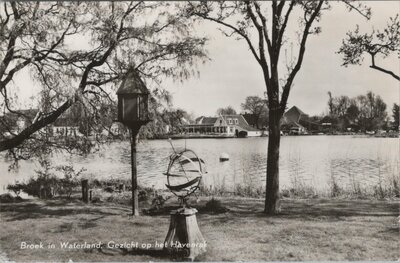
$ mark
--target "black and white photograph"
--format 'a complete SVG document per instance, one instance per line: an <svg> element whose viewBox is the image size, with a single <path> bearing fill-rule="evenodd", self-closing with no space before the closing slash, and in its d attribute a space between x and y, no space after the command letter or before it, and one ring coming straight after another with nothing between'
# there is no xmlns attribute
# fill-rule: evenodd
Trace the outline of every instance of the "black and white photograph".
<svg viewBox="0 0 400 263"><path fill-rule="evenodd" d="M400 1L319 0L217 1L4 1L0 2L0 262L217 262L400 261L400 142L399 138L400 72Z"/></svg>

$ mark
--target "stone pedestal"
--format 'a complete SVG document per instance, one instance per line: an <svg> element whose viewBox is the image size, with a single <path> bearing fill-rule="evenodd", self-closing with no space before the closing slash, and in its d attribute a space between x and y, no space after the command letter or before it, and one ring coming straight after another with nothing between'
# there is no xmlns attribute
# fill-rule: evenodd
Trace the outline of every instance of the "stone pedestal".
<svg viewBox="0 0 400 263"><path fill-rule="evenodd" d="M206 251L206 243L199 229L197 222L196 216L197 210L193 208L181 208L171 212L170 227L164 243L164 249L166 249L168 253L174 256L181 257L187 259L193 260L199 255Z"/></svg>

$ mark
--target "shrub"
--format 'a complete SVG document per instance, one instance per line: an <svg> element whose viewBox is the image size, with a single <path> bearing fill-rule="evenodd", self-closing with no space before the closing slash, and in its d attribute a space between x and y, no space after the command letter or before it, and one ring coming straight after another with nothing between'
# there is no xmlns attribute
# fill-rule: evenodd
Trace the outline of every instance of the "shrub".
<svg viewBox="0 0 400 263"><path fill-rule="evenodd" d="M74 188L80 185L78 178L84 170L84 168L76 172L72 165L58 166L56 169L52 168L50 162L44 159L38 161L41 166L41 169L34 171L36 172L36 176L29 179L27 183L19 183L12 185L8 185L6 189L13 191L18 195L22 191L30 195L39 197L44 198L50 198L56 195L65 195L70 197ZM64 177L60 178L55 175L55 171L62 172Z"/></svg>
<svg viewBox="0 0 400 263"><path fill-rule="evenodd" d="M17 183L13 185L8 185L7 188L8 191L13 191L17 197L18 195L19 197L20 192L23 191L24 187L24 184L18 183Z"/></svg>
<svg viewBox="0 0 400 263"><path fill-rule="evenodd" d="M152 209L159 210L163 208L164 208L165 203L170 197L171 196L165 197L161 195L156 194L156 195L152 201L151 208Z"/></svg>
<svg viewBox="0 0 400 263"><path fill-rule="evenodd" d="M55 169L59 171L60 171L64 174L64 178L58 179L57 177L57 187L58 185L57 193L60 195L66 195L70 197L73 191L73 189L79 186L80 182L78 178L85 169L83 168L76 172L72 165L62 165L64 166L59 166Z"/></svg>
<svg viewBox="0 0 400 263"><path fill-rule="evenodd" d="M234 194L238 196L246 197L261 198L265 196L265 192L263 188L261 187L256 187L251 185L247 185L245 186L238 184L240 185L236 185Z"/></svg>
<svg viewBox="0 0 400 263"><path fill-rule="evenodd" d="M204 211L212 213L224 213L228 211L229 210L222 205L221 201L213 198L211 198L205 205Z"/></svg>
<svg viewBox="0 0 400 263"><path fill-rule="evenodd" d="M7 193L0 195L0 202L3 203L10 203L14 202L14 198L11 194Z"/></svg>

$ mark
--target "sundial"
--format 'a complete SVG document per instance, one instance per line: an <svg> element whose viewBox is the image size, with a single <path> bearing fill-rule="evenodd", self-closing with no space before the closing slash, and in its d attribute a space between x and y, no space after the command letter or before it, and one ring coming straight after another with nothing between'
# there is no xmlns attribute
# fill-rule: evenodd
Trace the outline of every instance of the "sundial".
<svg viewBox="0 0 400 263"><path fill-rule="evenodd" d="M170 156L170 161L168 165L167 171L165 174L167 177L167 182L166 187L175 195L176 195L181 203L181 205L186 206L187 199L198 190L204 173L206 173L205 168L205 164L203 160L199 158L195 152L189 149L185 149L174 153Z"/></svg>
<svg viewBox="0 0 400 263"><path fill-rule="evenodd" d="M174 153L170 155L170 159L166 174L166 187L177 197L181 207L179 209L171 211L171 216L169 230L164 243L164 248L172 255L194 260L196 256L206 251L206 243L202 235L198 226L196 217L197 209L188 207L187 199L199 189L203 175L206 173L205 167L205 163L194 151L187 149L176 151L170 140Z"/></svg>

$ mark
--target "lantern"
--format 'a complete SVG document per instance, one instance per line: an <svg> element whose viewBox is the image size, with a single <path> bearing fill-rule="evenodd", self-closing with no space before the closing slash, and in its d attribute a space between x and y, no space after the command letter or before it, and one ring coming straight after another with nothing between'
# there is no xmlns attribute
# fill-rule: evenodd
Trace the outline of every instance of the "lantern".
<svg viewBox="0 0 400 263"><path fill-rule="evenodd" d="M134 68L128 69L128 71L117 92L118 100L118 121L130 128L131 132L131 164L132 172L131 170L132 180L132 215L137 216L139 215L138 188L137 180L136 145L137 136L141 126L149 122L148 101L149 92L144 83L139 76L138 72Z"/></svg>
<svg viewBox="0 0 400 263"><path fill-rule="evenodd" d="M138 129L150 121L149 117L148 106L148 100L149 92L136 70L132 68L128 72L122 82L120 87L117 92L118 100L118 121L129 127L131 129Z"/></svg>

